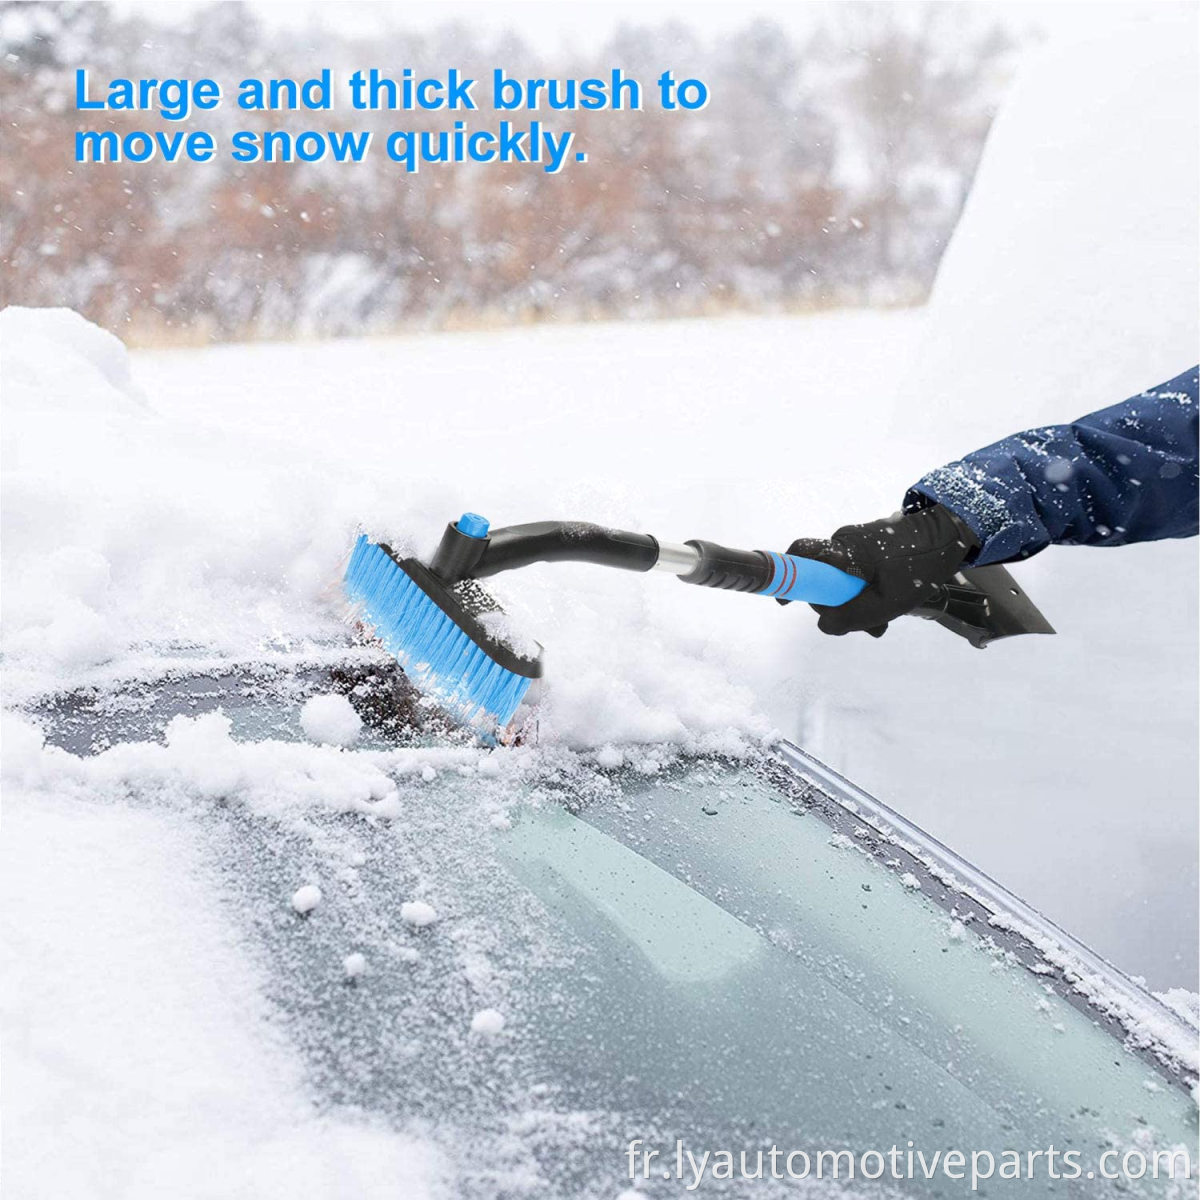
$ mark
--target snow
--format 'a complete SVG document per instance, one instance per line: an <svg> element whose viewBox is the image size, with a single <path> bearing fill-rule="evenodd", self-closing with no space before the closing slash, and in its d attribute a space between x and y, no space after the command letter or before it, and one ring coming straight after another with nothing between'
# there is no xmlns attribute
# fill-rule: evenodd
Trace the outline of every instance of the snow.
<svg viewBox="0 0 1200 1200"><path fill-rule="evenodd" d="M291 907L299 914L306 915L312 911L322 902L322 891L317 885L302 885L291 897Z"/></svg>
<svg viewBox="0 0 1200 1200"><path fill-rule="evenodd" d="M302 1068L287 1044L272 1030L257 974L212 899L215 889L194 834L177 819L123 805L28 794L9 777L5 787L4 836L0 841L0 1012L4 1028L4 1114L8 1135L4 1147L4 1193L16 1196L97 1196L97 1171L127 1200L227 1198L296 1195L332 1200L350 1193L372 1200L438 1197L442 1168L428 1144L402 1132L332 1114L322 1115L305 1099Z"/></svg>
<svg viewBox="0 0 1200 1200"><path fill-rule="evenodd" d="M1188 993L1175 989L1173 1003L1162 995L1156 996L1177 1016L1183 1016L1185 1023L1183 1030L1162 1008L1146 999L1143 994L1129 990L1117 993L1103 976L1094 973L1069 950L1011 914L996 911L989 916L988 924L994 928L1017 932L1038 949L1046 961L1059 968L1071 988L1088 999L1090 1003L1119 1022L1126 1032L1128 1044L1166 1056L1183 1065L1193 1074L1200 1072L1200 1039L1188 1034L1187 1028L1196 1029L1195 1022L1187 1016L1188 1001L1183 999Z"/></svg>
<svg viewBox="0 0 1200 1200"><path fill-rule="evenodd" d="M420 928L428 926L437 921L438 913L433 906L423 901L409 901L402 904L400 910L401 919L412 926Z"/></svg>
<svg viewBox="0 0 1200 1200"><path fill-rule="evenodd" d="M86 604L75 599L66 591L57 595L44 611L47 618L44 624L31 624L20 630L9 642L10 649L18 655L43 656L65 671L96 666L114 658L123 647L98 613Z"/></svg>
<svg viewBox="0 0 1200 1200"><path fill-rule="evenodd" d="M471 1031L486 1036L495 1036L502 1032L505 1027L506 1021L502 1013L492 1007L475 1012L471 1022Z"/></svg>
<svg viewBox="0 0 1200 1200"><path fill-rule="evenodd" d="M303 705L300 716L300 720L303 731L313 741L343 747L351 746L358 738L363 726L363 722L345 696L330 694L310 697Z"/></svg>
<svg viewBox="0 0 1200 1200"><path fill-rule="evenodd" d="M259 815L288 815L312 806L338 812L395 813L397 801L394 779L368 756L352 757L334 748L279 741L237 742L231 736L231 722L217 711L194 718L179 715L169 722L163 743L137 742L119 743L96 755L81 758L44 743L44 737L34 725L16 714L6 713L4 774L66 794L84 796L96 792L136 791L147 796L160 796L185 802L221 799L241 803ZM397 765L394 770L420 769L420 761Z"/></svg>
<svg viewBox="0 0 1200 1200"><path fill-rule="evenodd" d="M1074 417L1172 377L1197 361L1196 293L1200 284L1200 181L1193 149L1200 141L1200 111L1196 106L1198 16L1193 6L1145 6L1141 13L1085 23L1026 59L993 127L962 218L942 261L930 306L932 320L904 393L919 404L918 425L935 436L942 416L956 416L967 396L981 428L1002 437L1015 417L1020 427Z"/></svg>
<svg viewBox="0 0 1200 1200"><path fill-rule="evenodd" d="M540 650L540 645L528 630L512 619L509 614L502 611L480 613L479 620L491 637L507 645L517 654L526 658L536 658Z"/></svg>
<svg viewBox="0 0 1200 1200"><path fill-rule="evenodd" d="M1200 994L1180 988L1172 988L1163 993L1156 993L1158 999L1195 1029L1200 1030Z"/></svg>
<svg viewBox="0 0 1200 1200"><path fill-rule="evenodd" d="M593 757L598 766L610 770L619 768L624 762L624 755L618 747L609 744L600 747L595 753Z"/></svg>
<svg viewBox="0 0 1200 1200"><path fill-rule="evenodd" d="M367 968L367 959L361 952L354 952L345 957L342 964L344 973L348 980L356 980L365 975Z"/></svg>
<svg viewBox="0 0 1200 1200"><path fill-rule="evenodd" d="M145 400L132 379L131 365L123 343L114 335L67 308L33 310L11 307L0 313L0 335L9 353L17 346L21 352L5 362L5 383L12 391L5 396L6 411L49 408L52 412L104 418L137 415L145 411Z"/></svg>

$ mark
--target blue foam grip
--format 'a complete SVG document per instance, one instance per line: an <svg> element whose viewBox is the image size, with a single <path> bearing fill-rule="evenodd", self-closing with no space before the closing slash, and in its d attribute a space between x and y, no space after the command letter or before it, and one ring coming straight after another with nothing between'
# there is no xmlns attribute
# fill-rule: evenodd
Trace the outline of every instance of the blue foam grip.
<svg viewBox="0 0 1200 1200"><path fill-rule="evenodd" d="M767 551L773 566L772 580L759 594L785 600L790 600L835 607L843 604L857 596L866 587L866 582L829 564L813 559Z"/></svg>

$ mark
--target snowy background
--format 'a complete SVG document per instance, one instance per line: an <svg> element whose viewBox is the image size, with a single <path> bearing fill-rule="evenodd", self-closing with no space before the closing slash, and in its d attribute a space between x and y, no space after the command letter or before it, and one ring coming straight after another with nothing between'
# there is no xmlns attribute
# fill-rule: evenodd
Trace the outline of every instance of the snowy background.
<svg viewBox="0 0 1200 1200"><path fill-rule="evenodd" d="M645 529L672 541L698 536L770 548L892 510L908 484L930 467L1027 424L1068 419L1173 376L1197 359L1197 13L1164 5L1124 25L1099 21L1025 57L928 304L921 309L580 325L127 353L117 339L69 311L7 310L0 318L4 349L4 632L6 705L22 705L58 688L137 677L184 650L235 657L294 651L341 636L337 575L356 523L425 554L447 520L471 508L499 523L568 516ZM898 622L884 640L821 638L809 611L581 567L541 567L494 582L506 608L547 647L542 745L619 756L655 747L732 748L777 730L825 758L1153 988L1196 987L1196 544L1169 543L1116 550L1053 549L1018 570L1059 635L1004 642L980 654L933 625ZM250 761L214 727L178 736L161 758L127 747L94 767L45 748L25 720L6 715L3 901L5 1116L30 1134L22 1171L49 1172L57 1194L84 1194L72 1171L90 1155L131 1173L113 1195L160 1194L163 1181L210 1170L212 1144L226 1147L227 1195L256 1193L254 1180L292 1178L311 1194L343 1194L347 1177L418 1195L437 1173L432 1150L381 1130L311 1117L286 1037L269 1029L254 974L205 882L192 826L118 803L127 790L164 777L201 794L236 784L272 811L387 787L367 757L310 745ZM85 1153L60 1162L51 1146L64 1136ZM162 1144L162 1162L134 1148Z"/></svg>

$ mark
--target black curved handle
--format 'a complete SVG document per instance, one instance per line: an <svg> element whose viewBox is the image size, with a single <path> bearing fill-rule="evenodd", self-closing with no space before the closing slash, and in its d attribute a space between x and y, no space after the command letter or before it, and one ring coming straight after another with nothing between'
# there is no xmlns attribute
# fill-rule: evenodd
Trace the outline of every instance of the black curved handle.
<svg viewBox="0 0 1200 1200"><path fill-rule="evenodd" d="M538 562L574 561L642 572L652 570L658 558L658 541L650 535L612 529L590 523L547 521L504 527L493 531L473 574L483 577Z"/></svg>
<svg viewBox="0 0 1200 1200"><path fill-rule="evenodd" d="M443 582L451 584L466 578L480 578L541 562L583 562L639 572L650 571L658 561L658 541L649 535L613 529L590 523L569 521L543 521L499 528L482 537L472 537L463 533L453 524L449 525L429 567Z"/></svg>

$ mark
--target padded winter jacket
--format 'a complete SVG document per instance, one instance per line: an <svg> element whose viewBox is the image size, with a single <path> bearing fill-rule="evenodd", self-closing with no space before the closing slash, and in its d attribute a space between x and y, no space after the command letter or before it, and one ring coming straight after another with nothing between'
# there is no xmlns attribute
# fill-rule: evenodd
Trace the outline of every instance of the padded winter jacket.
<svg viewBox="0 0 1200 1200"><path fill-rule="evenodd" d="M931 472L911 488L904 503L909 512L937 501L963 519L976 533L982 545L972 562L981 565L1025 558L1052 544L1111 546L1198 534L1198 368L1192 368L1166 383L1069 424L1032 429L1001 440Z"/></svg>

